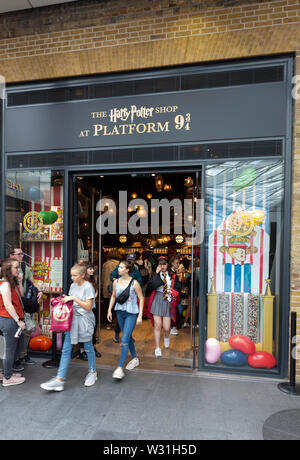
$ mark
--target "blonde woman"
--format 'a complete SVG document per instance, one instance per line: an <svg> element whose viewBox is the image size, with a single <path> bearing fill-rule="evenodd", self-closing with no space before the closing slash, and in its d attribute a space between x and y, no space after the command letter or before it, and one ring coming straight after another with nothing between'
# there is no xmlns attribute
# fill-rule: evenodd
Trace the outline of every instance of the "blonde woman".
<svg viewBox="0 0 300 460"><path fill-rule="evenodd" d="M95 302L95 291L91 283L86 280L86 267L76 263L71 270L71 278L73 282L70 288L68 296L64 296L64 302L73 301L73 318L70 332L66 332L60 363L57 376L47 382L41 384L41 388L50 391L60 391L64 390L64 384L69 364L71 358L72 346L81 342L84 344L84 348L88 356L89 370L88 374L85 379L84 386L91 386L95 384L97 380L97 374L95 368L95 352L92 341L95 324L95 318L92 310Z"/></svg>

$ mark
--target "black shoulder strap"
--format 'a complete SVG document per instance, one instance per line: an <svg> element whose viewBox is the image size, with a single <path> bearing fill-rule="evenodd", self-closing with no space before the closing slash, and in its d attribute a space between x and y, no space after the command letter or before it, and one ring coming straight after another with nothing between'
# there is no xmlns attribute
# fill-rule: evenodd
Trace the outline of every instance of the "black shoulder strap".
<svg viewBox="0 0 300 460"><path fill-rule="evenodd" d="M23 287L25 290L26 280L26 265L24 261L21 262L21 267L23 274L23 280L22 285L23 283Z"/></svg>

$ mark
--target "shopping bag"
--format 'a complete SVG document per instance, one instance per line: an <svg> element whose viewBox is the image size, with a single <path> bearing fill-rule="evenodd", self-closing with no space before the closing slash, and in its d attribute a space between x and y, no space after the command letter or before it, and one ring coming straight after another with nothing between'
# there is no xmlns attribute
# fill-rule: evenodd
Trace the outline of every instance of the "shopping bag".
<svg viewBox="0 0 300 460"><path fill-rule="evenodd" d="M59 296L52 299L51 303L52 307L51 316L51 325L50 330L54 332L65 332L70 331L72 323L73 315L73 300L65 303L62 301L63 297Z"/></svg>
<svg viewBox="0 0 300 460"><path fill-rule="evenodd" d="M84 261L88 262L89 260L89 254L88 250L85 250L84 247L82 240L83 239L78 239L78 247L77 245L78 251L78 261Z"/></svg>

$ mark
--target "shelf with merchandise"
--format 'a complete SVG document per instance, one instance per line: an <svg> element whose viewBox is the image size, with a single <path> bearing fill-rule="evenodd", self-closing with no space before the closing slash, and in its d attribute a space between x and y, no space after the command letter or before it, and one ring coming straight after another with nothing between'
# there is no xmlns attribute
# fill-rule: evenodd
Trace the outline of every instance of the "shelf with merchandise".
<svg viewBox="0 0 300 460"><path fill-rule="evenodd" d="M23 238L22 243L28 243L26 242L35 243L39 243L50 242L59 243L63 243L63 240L55 239L24 239Z"/></svg>

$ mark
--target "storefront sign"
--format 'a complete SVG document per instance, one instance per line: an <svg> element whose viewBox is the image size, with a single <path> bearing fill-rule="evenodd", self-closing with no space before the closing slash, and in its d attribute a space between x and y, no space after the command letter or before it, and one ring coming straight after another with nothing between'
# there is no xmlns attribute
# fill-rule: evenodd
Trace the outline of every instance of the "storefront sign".
<svg viewBox="0 0 300 460"><path fill-rule="evenodd" d="M286 98L284 81L270 85L253 85L190 91L82 101L26 106L6 109L5 122L5 152L21 152L70 149L95 149L99 148L169 143L178 143L263 137L284 135L286 127Z"/></svg>
<svg viewBox="0 0 300 460"><path fill-rule="evenodd" d="M132 105L129 107L117 108L113 108L108 112L91 112L91 118L98 121L92 125L92 129L87 129L80 132L80 137L116 136L131 135L135 134L139 135L155 133L169 133L175 130L179 131L184 129L188 132L191 128L191 114L189 113L175 115L179 110L179 106L157 107L149 107ZM156 121L158 114L171 114L175 114L167 121Z"/></svg>

